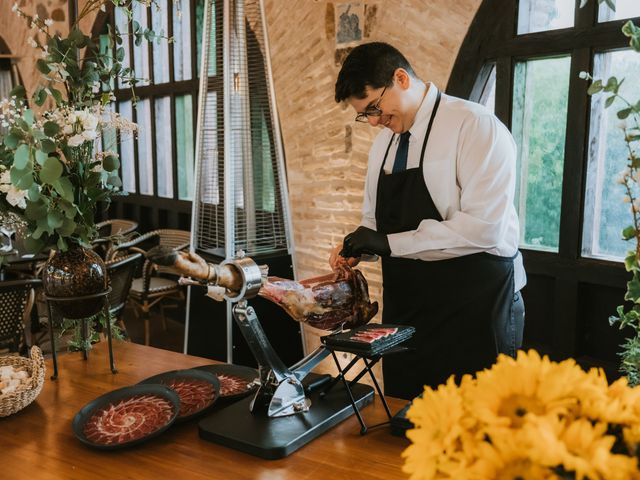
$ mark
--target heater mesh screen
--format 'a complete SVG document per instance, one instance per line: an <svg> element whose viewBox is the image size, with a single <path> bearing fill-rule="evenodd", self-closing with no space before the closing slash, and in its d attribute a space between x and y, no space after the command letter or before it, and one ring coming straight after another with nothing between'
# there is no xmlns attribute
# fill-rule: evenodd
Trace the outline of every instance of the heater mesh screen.
<svg viewBox="0 0 640 480"><path fill-rule="evenodd" d="M196 218L195 247L221 257L225 257L225 241L230 233L233 252L242 249L249 255L288 251L286 228L286 191L283 191L284 174L281 170L284 164L277 141L277 119L272 107L272 90L260 1L228 1L229 19L223 19L223 1L209 0L203 35L203 74L208 75L201 93L199 116L198 168L196 174ZM226 232L225 215L232 219L233 232ZM229 36L225 39L223 22L228 22Z"/></svg>

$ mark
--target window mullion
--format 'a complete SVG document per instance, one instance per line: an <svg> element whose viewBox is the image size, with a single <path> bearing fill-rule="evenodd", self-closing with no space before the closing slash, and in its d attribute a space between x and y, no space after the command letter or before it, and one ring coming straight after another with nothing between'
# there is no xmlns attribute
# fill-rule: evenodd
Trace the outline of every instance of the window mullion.
<svg viewBox="0 0 640 480"><path fill-rule="evenodd" d="M592 27L596 24L599 2L594 0L587 3L588 4L581 8L580 7L581 0L576 0L575 25L576 29L588 28Z"/></svg>
<svg viewBox="0 0 640 480"><path fill-rule="evenodd" d="M579 78L579 72L584 71L590 71L591 61L591 52L589 47L573 50L572 55L569 85L569 90L565 147L565 155L563 171L562 198L559 239L559 256L576 260L580 255L581 243L580 239L581 223L583 216L583 198L586 162L586 150L589 112L589 98L587 94L588 82Z"/></svg>
<svg viewBox="0 0 640 480"><path fill-rule="evenodd" d="M507 127L511 129L511 109L513 85L513 59L510 57L502 57L497 59L496 64L496 87L495 110L496 115Z"/></svg>

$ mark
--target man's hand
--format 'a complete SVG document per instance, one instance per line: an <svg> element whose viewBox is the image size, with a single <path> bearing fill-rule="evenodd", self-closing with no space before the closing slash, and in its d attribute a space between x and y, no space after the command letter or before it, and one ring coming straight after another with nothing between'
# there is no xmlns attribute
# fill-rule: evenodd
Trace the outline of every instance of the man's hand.
<svg viewBox="0 0 640 480"><path fill-rule="evenodd" d="M373 254L381 256L389 256L391 252L388 240L387 235L363 226L360 226L353 232L347 235L343 241L343 248L340 255L346 258L353 257L359 257L363 254Z"/></svg>
<svg viewBox="0 0 640 480"><path fill-rule="evenodd" d="M358 265L360 258L346 258L339 255L343 248L344 245L340 244L335 246L332 250L330 255L329 262L331 269L335 272L339 270L342 265L347 264L352 268Z"/></svg>

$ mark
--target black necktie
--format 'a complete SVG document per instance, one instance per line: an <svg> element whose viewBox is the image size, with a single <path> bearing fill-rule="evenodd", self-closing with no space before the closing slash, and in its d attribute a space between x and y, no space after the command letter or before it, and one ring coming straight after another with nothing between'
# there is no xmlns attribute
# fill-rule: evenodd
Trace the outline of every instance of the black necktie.
<svg viewBox="0 0 640 480"><path fill-rule="evenodd" d="M400 135L400 139L398 147L396 152L395 161L393 166L392 173L400 172L406 169L408 153L410 132L406 131Z"/></svg>

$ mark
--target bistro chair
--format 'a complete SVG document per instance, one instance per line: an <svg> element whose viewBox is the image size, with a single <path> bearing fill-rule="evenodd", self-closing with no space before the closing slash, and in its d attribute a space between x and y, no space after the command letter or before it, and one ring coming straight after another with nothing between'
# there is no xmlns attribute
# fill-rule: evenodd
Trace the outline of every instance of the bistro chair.
<svg viewBox="0 0 640 480"><path fill-rule="evenodd" d="M110 316L116 320L126 335L126 327L123 317L123 312L127 302L134 277L142 262L144 256L140 253L134 253L114 260L107 261L106 264L108 279L111 291L108 297Z"/></svg>
<svg viewBox="0 0 640 480"><path fill-rule="evenodd" d="M116 235L126 235L135 231L138 227L138 223L132 220L120 219L110 219L96 224L96 228L100 237L108 237Z"/></svg>
<svg viewBox="0 0 640 480"><path fill-rule="evenodd" d="M130 291L129 302L133 305L136 316L144 319L145 346L150 344L150 311L154 306L159 305L163 326L166 330L165 309L169 307L177 307L185 301L184 289L178 282L181 273L170 267L159 266L145 259L142 269L142 277L133 279ZM145 254L148 249L158 245L170 247L176 250L182 250L189 247L191 232L182 230L166 229L159 229L141 235L130 241L118 244L110 249L107 255L107 261L115 261L133 252Z"/></svg>
<svg viewBox="0 0 640 480"><path fill-rule="evenodd" d="M107 253L115 244L124 242L130 240L132 236L135 232L138 226L137 222L131 220L119 219L111 219L96 224L96 228L98 233L98 238L92 242L92 248L105 260Z"/></svg>
<svg viewBox="0 0 640 480"><path fill-rule="evenodd" d="M11 352L20 352L22 348L26 350L25 323L29 321L32 307L34 302L34 289L41 285L40 279L27 279L25 280L15 280L0 282L0 349L7 349Z"/></svg>

